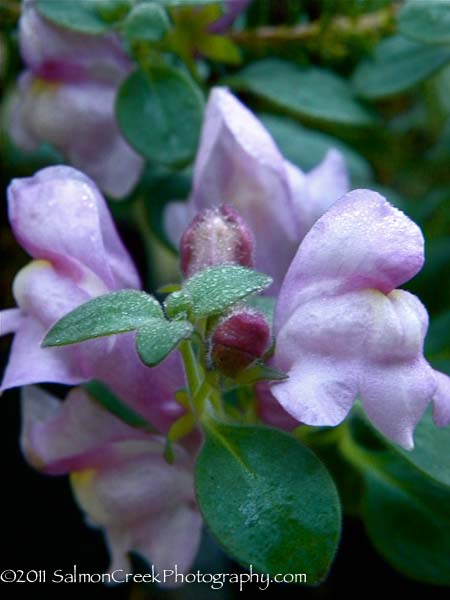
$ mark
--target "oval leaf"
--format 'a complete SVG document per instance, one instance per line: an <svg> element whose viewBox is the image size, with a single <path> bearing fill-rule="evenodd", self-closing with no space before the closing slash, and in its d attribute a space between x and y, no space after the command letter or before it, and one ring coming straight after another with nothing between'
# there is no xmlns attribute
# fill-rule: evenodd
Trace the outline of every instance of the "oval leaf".
<svg viewBox="0 0 450 600"><path fill-rule="evenodd" d="M413 87L430 76L450 61L450 48L444 48L422 45L411 41L401 36L394 36L383 41L376 47L373 58L363 61L357 68L353 77L353 82L358 95L364 98L371 99L383 98L403 92Z"/></svg>
<svg viewBox="0 0 450 600"><path fill-rule="evenodd" d="M200 509L209 528L223 548L245 566L251 565L260 572L272 574L281 573L306 573L308 584L320 582L325 577L336 550L340 529L340 506L335 486L326 469L313 453L286 433L264 427L215 424L207 429L206 439L196 465L196 490Z"/></svg>
<svg viewBox="0 0 450 600"><path fill-rule="evenodd" d="M432 410L431 405L414 430L414 450L406 450L385 437L377 431L359 407L353 410L351 422L353 428L358 428L373 436L381 442L384 447L388 446L394 455L400 455L409 463L418 469L423 474L441 485L450 487L450 427L437 427L434 423L432 417Z"/></svg>
<svg viewBox="0 0 450 600"><path fill-rule="evenodd" d="M193 330L192 325L187 321L168 321L160 319L151 319L147 324L139 328L136 338L136 349L143 363L149 366L154 366L159 363L184 339L190 336Z"/></svg>
<svg viewBox="0 0 450 600"><path fill-rule="evenodd" d="M163 38L170 29L170 23L166 13L163 8L155 4L137 4L128 15L123 25L123 30L126 37L132 41L144 41L155 42Z"/></svg>
<svg viewBox="0 0 450 600"><path fill-rule="evenodd" d="M188 279L183 288L190 296L192 300L191 312L195 317L200 318L215 314L219 314L246 297L262 291L272 283L271 277L241 266L231 265L223 265L215 267L211 267L201 271Z"/></svg>
<svg viewBox="0 0 450 600"><path fill-rule="evenodd" d="M414 436L415 446L412 451L406 451L400 447L395 449L402 454L405 459L434 480L446 486L450 486L450 427L442 428L436 426L432 419L431 409L424 416L416 427Z"/></svg>
<svg viewBox="0 0 450 600"><path fill-rule="evenodd" d="M408 576L425 582L443 585L450 584L449 558L450 554L450 493L448 489L433 482L393 453L383 453L372 461L372 467L364 473L365 487L363 515L369 536L376 547L389 563Z"/></svg>
<svg viewBox="0 0 450 600"><path fill-rule="evenodd" d="M258 115L261 121L271 134L284 156L303 170L307 171L315 168L324 159L327 152L331 149L337 149L344 155L353 182L366 182L372 178L372 170L367 160L355 150L340 140L320 131L306 128L294 120L284 116L265 113Z"/></svg>
<svg viewBox="0 0 450 600"><path fill-rule="evenodd" d="M400 10L398 20L398 29L404 35L421 42L435 44L446 44L450 43L450 0L408 0Z"/></svg>
<svg viewBox="0 0 450 600"><path fill-rule="evenodd" d="M203 101L201 93L197 86L181 71L169 66L154 66L147 72L136 70L123 83L118 94L116 109L118 122L124 135L132 146L141 154L149 160L169 166L181 166L188 163L194 155L197 147L202 119Z"/></svg>
<svg viewBox="0 0 450 600"><path fill-rule="evenodd" d="M107 21L103 20L99 9L100 3L96 0L37 0L37 6L38 10L43 16L57 25L85 33L92 34L100 34L105 32L112 26Z"/></svg>
<svg viewBox="0 0 450 600"><path fill-rule="evenodd" d="M235 88L251 92L269 101L273 104L296 115L328 122L359 126L364 126L373 123L374 117L354 96L351 88L347 82L332 72L316 67L302 68L291 63L275 59L267 59L252 64L226 80L229 85Z"/></svg>
<svg viewBox="0 0 450 600"><path fill-rule="evenodd" d="M81 342L90 339L134 330L154 317L163 320L164 316L161 307L155 299L144 292L133 290L122 290L98 297L78 307L59 320L50 330L42 343L42 347L59 346Z"/></svg>
<svg viewBox="0 0 450 600"><path fill-rule="evenodd" d="M443 354L449 356L450 356L450 309L433 318L430 323L425 342L425 354L432 357Z"/></svg>

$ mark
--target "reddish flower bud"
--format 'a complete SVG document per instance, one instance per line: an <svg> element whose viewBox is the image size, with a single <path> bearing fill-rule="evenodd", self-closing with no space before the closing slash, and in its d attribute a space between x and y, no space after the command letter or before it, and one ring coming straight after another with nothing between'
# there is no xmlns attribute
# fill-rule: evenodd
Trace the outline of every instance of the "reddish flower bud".
<svg viewBox="0 0 450 600"><path fill-rule="evenodd" d="M181 269L185 277L189 277L195 273L207 267L224 264L236 264L249 267L253 267L253 250L254 244L253 235L249 227L237 211L229 205L221 205L220 207L208 208L203 210L195 217L182 236L180 244Z"/></svg>
<svg viewBox="0 0 450 600"><path fill-rule="evenodd" d="M257 359L262 357L268 345L270 338L270 327L263 314L248 308L241 308L221 320L212 334L210 344L210 355L211 365L231 377L235 376L238 372L247 367Z"/></svg>

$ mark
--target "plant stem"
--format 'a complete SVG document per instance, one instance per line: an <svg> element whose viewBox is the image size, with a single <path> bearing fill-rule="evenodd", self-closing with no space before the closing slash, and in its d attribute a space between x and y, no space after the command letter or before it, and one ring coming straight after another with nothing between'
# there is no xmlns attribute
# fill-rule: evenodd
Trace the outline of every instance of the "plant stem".
<svg viewBox="0 0 450 600"><path fill-rule="evenodd" d="M376 465L370 454L357 445L354 440L348 422L346 422L339 427L341 435L338 440L338 447L345 459L359 471L363 473L366 469L372 471L376 470Z"/></svg>
<svg viewBox="0 0 450 600"><path fill-rule="evenodd" d="M362 37L368 35L373 36L374 34L383 35L391 33L395 26L395 15L398 8L394 2L391 6L356 17L336 16L326 26L319 21L293 26L266 26L248 30L232 31L227 35L237 44L244 47L256 47L263 43L307 42L318 39L325 32L329 35L335 35L341 37L353 37L357 35Z"/></svg>
<svg viewBox="0 0 450 600"><path fill-rule="evenodd" d="M196 404L197 404L196 397L198 393L201 390L203 382L202 374L193 347L192 342L188 340L185 340L180 343L179 347L183 360L186 379L187 383L189 400L191 409L197 419L199 416Z"/></svg>

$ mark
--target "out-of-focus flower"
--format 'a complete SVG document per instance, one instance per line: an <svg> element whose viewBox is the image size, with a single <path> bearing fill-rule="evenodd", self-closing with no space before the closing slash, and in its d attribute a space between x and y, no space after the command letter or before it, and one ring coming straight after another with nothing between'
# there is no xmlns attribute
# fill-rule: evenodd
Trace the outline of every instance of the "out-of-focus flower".
<svg viewBox="0 0 450 600"><path fill-rule="evenodd" d="M394 289L411 278L422 268L424 257L423 239L420 229L407 217L388 203L379 194L366 190L355 190L338 200L312 228L303 241L290 267L282 286L276 307L275 330L277 342L273 365L288 373L289 378L272 386L272 393L286 410L299 421L311 425L336 425L344 419L358 395L370 420L384 435L406 448L413 448L413 431L430 401L434 402L434 419L439 426L450 423L450 379L441 373L435 372L423 357L423 341L428 327L428 317L425 307L409 292Z"/></svg>
<svg viewBox="0 0 450 600"><path fill-rule="evenodd" d="M1 389L41 382L53 382L75 384L95 378L103 381L120 397L162 431L166 431L181 410L174 400L174 392L183 385L183 374L177 353L171 354L160 366L150 369L144 366L137 355L132 334L89 341L83 344L64 348L41 348L40 344L47 330L59 319L77 306L100 294L124 288L140 288L140 281L134 266L118 235L104 200L94 183L81 173L69 167L52 167L41 170L34 177L14 180L8 189L9 217L13 231L18 241L34 260L17 274L13 289L18 308L0 312L1 334L14 332L15 336Z"/></svg>
<svg viewBox="0 0 450 600"><path fill-rule="evenodd" d="M23 3L23 10L20 20L19 39L21 52L28 69L21 77L9 111L9 131L16 144L25 150L32 150L43 142L50 142L75 166L81 169L94 179L107 194L116 199L125 196L137 182L143 166L143 160L130 148L121 135L115 122L114 111L115 96L119 85L131 70L132 63L122 49L115 34L92 35L64 30L54 25L38 14L34 6L34 0L28 0Z"/></svg>
<svg viewBox="0 0 450 600"><path fill-rule="evenodd" d="M30 386L23 390L23 407L22 448L29 462L36 468L46 473L55 475L70 473L73 490L80 505L85 512L89 523L103 529L111 556L110 570L118 582L124 573L131 572L127 554L131 549L143 556L160 573L176 564L181 572L188 570L197 552L201 529L201 518L196 505L193 481L193 459L182 446L174 445L175 461L171 466L163 458L164 440L157 436L150 436L125 424L97 404L81 389L75 387L63 403L36 387Z"/></svg>
<svg viewBox="0 0 450 600"><path fill-rule="evenodd" d="M195 273L207 267L223 264L236 264L249 267L253 267L253 260L254 242L251 230L236 210L231 205L221 205L220 207L204 209L197 215L183 233L180 244L180 266L185 277L189 277Z"/></svg>
<svg viewBox="0 0 450 600"><path fill-rule="evenodd" d="M207 104L200 145L195 164L193 190L187 203L177 202L169 205L166 214L166 227L173 242L178 244L184 229L200 210L228 203L236 208L251 228L255 238L255 268L272 276L275 282L270 289L271 293L276 294L299 244L312 225L334 201L348 191L348 178L343 158L336 150L330 150L320 165L306 174L283 158L270 135L254 115L225 88L213 88Z"/></svg>

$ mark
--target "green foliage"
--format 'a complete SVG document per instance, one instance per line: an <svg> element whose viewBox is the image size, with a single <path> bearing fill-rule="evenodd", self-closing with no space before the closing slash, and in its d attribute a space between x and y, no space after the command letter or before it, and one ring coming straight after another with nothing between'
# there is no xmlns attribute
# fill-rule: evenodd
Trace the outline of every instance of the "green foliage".
<svg viewBox="0 0 450 600"><path fill-rule="evenodd" d="M428 46L417 43L398 35L382 41L377 47L373 56L360 64L354 74L353 81L355 88L360 96L367 99L376 99L388 97L409 90L432 75L450 61L450 47Z"/></svg>
<svg viewBox="0 0 450 600"><path fill-rule="evenodd" d="M217 62L228 64L239 64L241 60L241 54L239 48L227 36L214 34L209 31L211 27L222 16L222 10L219 3L205 2L194 7L182 6L172 11L174 27L170 37L170 47L192 66L192 57L199 53L204 57Z"/></svg>
<svg viewBox="0 0 450 600"><path fill-rule="evenodd" d="M411 463L417 468L432 479L441 484L450 487L450 427L440 428L436 427L432 419L431 411L429 409L416 428L414 437L415 439L415 448L411 451L406 451L402 449L397 449L407 461ZM450 498L450 488L449 490L449 500Z"/></svg>
<svg viewBox="0 0 450 600"><path fill-rule="evenodd" d="M372 462L372 467L364 472L365 492L363 507L363 516L369 537L380 552L393 566L410 577L429 583L444 585L450 585L450 573L448 567L448 558L450 554L450 490L424 477L393 453L381 453Z"/></svg>
<svg viewBox="0 0 450 600"><path fill-rule="evenodd" d="M170 23L166 13L161 7L155 4L145 4L138 4L131 10L123 24L123 32L127 39L133 42L138 41L156 42L162 39L167 33L170 27Z"/></svg>
<svg viewBox="0 0 450 600"><path fill-rule="evenodd" d="M433 318L430 324L426 339L425 348L425 352L428 357L432 358L438 355L446 355L450 357L450 310L444 312Z"/></svg>
<svg viewBox="0 0 450 600"><path fill-rule="evenodd" d="M302 68L292 63L274 59L266 59L251 64L241 71L226 79L226 83L238 90L248 91L268 101L275 106L297 116L322 121L357 126L367 126L374 123L374 117L368 109L359 103L347 81L330 71L316 67Z"/></svg>
<svg viewBox="0 0 450 600"><path fill-rule="evenodd" d="M197 147L202 118L203 102L200 90L181 70L165 65L154 65L145 70L136 70L128 77L119 90L116 109L118 122L124 135L132 146L146 158L158 164L174 167L179 167L189 162L193 157Z"/></svg>
<svg viewBox="0 0 450 600"><path fill-rule="evenodd" d="M303 170L308 171L316 167L324 158L327 152L332 149L338 149L343 155L351 175L352 181L359 182L366 182L372 178L372 170L367 160L351 147L340 140L325 133L304 127L299 123L285 116L264 113L258 116L273 137L284 156Z"/></svg>
<svg viewBox="0 0 450 600"><path fill-rule="evenodd" d="M244 267L232 265L224 265L216 267L211 267L201 271L188 279L183 289L190 296L192 304L192 313L197 319L216 314L220 314L233 305L251 295L261 292L272 283L272 279L268 276Z"/></svg>
<svg viewBox="0 0 450 600"><path fill-rule="evenodd" d="M398 20L399 31L404 35L421 42L433 44L450 44L450 2L447 0L407 0L400 10Z"/></svg>
<svg viewBox="0 0 450 600"><path fill-rule="evenodd" d="M326 575L336 550L340 529L340 509L337 493L332 480L323 466L314 454L287 434L268 428L249 426L235 426L213 423L207 429L205 442L197 461L196 472L196 492L201 511L208 527L224 549L245 566L251 565L262 573L307 573L307 584L321 582Z"/></svg>
<svg viewBox="0 0 450 600"><path fill-rule="evenodd" d="M52 0L37 0L37 7L40 13L55 24L66 28L89 34L98 34L105 33L110 27L110 23L101 16L102 0L64 0L63 2Z"/></svg>
<svg viewBox="0 0 450 600"><path fill-rule="evenodd" d="M154 366L161 362L182 340L192 335L193 327L188 321L169 321L161 319L151 319L146 324L139 328L136 338L136 348L143 363L149 366Z"/></svg>
<svg viewBox="0 0 450 600"><path fill-rule="evenodd" d="M257 361L256 363L241 371L239 373L235 378L236 383L241 384L253 384L262 381L269 381L282 380L287 378L286 373L274 368L267 366L263 363Z"/></svg>
<svg viewBox="0 0 450 600"><path fill-rule="evenodd" d="M123 290L98 297L78 307L59 320L48 332L42 344L42 347L67 345L99 337L136 330L150 319L163 319L162 309L157 301L146 293L135 290Z"/></svg>

